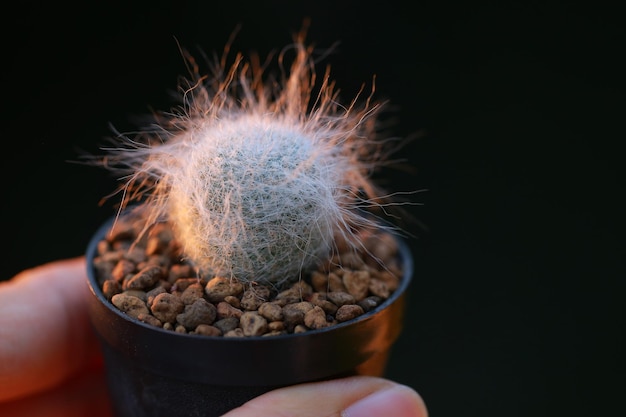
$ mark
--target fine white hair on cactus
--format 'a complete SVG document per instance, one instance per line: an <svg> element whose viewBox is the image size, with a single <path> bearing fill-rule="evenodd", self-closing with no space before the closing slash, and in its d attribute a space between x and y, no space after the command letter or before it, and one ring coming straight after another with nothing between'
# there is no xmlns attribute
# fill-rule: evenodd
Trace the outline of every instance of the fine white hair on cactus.
<svg viewBox="0 0 626 417"><path fill-rule="evenodd" d="M186 257L202 274L227 276L246 281L268 282L276 284L299 277L302 270L328 258L337 238L356 248L363 247L355 230L382 225L363 209L385 205L385 197L371 179L372 172L385 161L384 140L377 139L376 116L380 106L367 99L359 103L359 95L346 105L339 104L338 93L327 71L317 87L311 47L304 44L304 34L299 32L291 46L278 56L278 62L283 69L286 51L296 51L291 65L279 80L270 77L256 59L246 60L239 54L228 68L222 60L216 60L210 77L200 75L195 60L187 54L191 77L180 84L182 106L157 117L156 129L144 130L132 138L121 134L102 162L111 170L124 174L120 190L123 194L120 209L134 202L146 220L145 229L157 221L169 221Z"/></svg>

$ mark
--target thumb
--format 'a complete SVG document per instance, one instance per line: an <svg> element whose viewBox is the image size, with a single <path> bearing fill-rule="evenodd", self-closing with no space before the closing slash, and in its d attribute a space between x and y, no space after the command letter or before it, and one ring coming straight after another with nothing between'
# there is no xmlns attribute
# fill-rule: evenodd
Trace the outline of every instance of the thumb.
<svg viewBox="0 0 626 417"><path fill-rule="evenodd" d="M343 417L376 417L383 416L406 417L427 417L428 413L425 404L417 392L408 387L383 378L363 376L352 377L328 381L302 384L279 389L272 391L247 402L242 406L227 413L222 417L286 417L290 416L307 417L312 417L336 415Z"/></svg>

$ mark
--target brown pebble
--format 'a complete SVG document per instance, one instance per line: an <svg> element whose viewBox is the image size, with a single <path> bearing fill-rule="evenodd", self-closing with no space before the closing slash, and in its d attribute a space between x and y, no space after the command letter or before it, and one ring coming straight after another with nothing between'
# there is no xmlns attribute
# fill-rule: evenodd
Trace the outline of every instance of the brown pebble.
<svg viewBox="0 0 626 417"><path fill-rule="evenodd" d="M232 306L239 309L241 307L241 303L239 298L235 296L229 295L224 298L224 302L226 302Z"/></svg>
<svg viewBox="0 0 626 417"><path fill-rule="evenodd" d="M268 330L271 332L279 332L285 330L285 325L283 321L273 321L268 323Z"/></svg>
<svg viewBox="0 0 626 417"><path fill-rule="evenodd" d="M339 307L327 299L327 295L324 291L324 293L315 293L310 297L309 301L316 306L320 307L328 314L334 315Z"/></svg>
<svg viewBox="0 0 626 417"><path fill-rule="evenodd" d="M146 292L139 290L127 290L122 292L126 293L125 294L137 297L138 298L144 302L146 302L147 299Z"/></svg>
<svg viewBox="0 0 626 417"><path fill-rule="evenodd" d="M106 299L110 300L113 296L122 292L122 287L120 283L114 280L105 280L102 286L103 295L104 295Z"/></svg>
<svg viewBox="0 0 626 417"><path fill-rule="evenodd" d="M240 328L236 328L224 334L224 337L245 337L245 336L242 329Z"/></svg>
<svg viewBox="0 0 626 417"><path fill-rule="evenodd" d="M262 335L262 337L267 337L281 335L288 333L285 331L275 330L277 331L270 331Z"/></svg>
<svg viewBox="0 0 626 417"><path fill-rule="evenodd" d="M174 283L172 286L172 291L184 292L189 286L195 284L199 284L199 280L196 278L178 278Z"/></svg>
<svg viewBox="0 0 626 417"><path fill-rule="evenodd" d="M387 286L384 282L378 279L372 279L369 286L369 291L374 295L386 299L390 296L391 292Z"/></svg>
<svg viewBox="0 0 626 417"><path fill-rule="evenodd" d="M178 296L168 293L161 293L155 297L151 305L152 314L163 322L167 322L174 323L178 314L182 312L184 308L184 304Z"/></svg>
<svg viewBox="0 0 626 417"><path fill-rule="evenodd" d="M207 300L213 303L217 303L223 301L226 296L237 296L243 292L243 285L235 280L222 277L215 277L208 282L205 287L205 293L207 297Z"/></svg>
<svg viewBox="0 0 626 417"><path fill-rule="evenodd" d="M349 271L345 271L343 275L342 280L347 292L353 296L358 302L368 296L369 291L370 281L370 275L367 270L363 270L355 271L351 270Z"/></svg>
<svg viewBox="0 0 626 417"><path fill-rule="evenodd" d="M234 307L226 302L222 301L217 304L217 315L220 319L229 317L233 317L240 318L243 312L239 309Z"/></svg>
<svg viewBox="0 0 626 417"><path fill-rule="evenodd" d="M337 292L330 292L326 294L329 300L339 307L348 304L356 304L356 299L352 295L346 292L339 291Z"/></svg>
<svg viewBox="0 0 626 417"><path fill-rule="evenodd" d="M220 329L208 324L199 324L192 333L205 336L220 336L222 335L222 331Z"/></svg>
<svg viewBox="0 0 626 417"><path fill-rule="evenodd" d="M326 292L328 289L328 274L318 271L313 271L310 277L313 288L316 292Z"/></svg>
<svg viewBox="0 0 626 417"><path fill-rule="evenodd" d="M371 311L377 307L382 303L382 299L380 297L376 296L369 296L362 300L357 303L357 304L363 308L364 312L368 312Z"/></svg>
<svg viewBox="0 0 626 417"><path fill-rule="evenodd" d="M186 305L192 304L197 300L203 298L204 294L204 289L202 285L196 282L196 283L189 285L183 292L180 297L182 302Z"/></svg>
<svg viewBox="0 0 626 417"><path fill-rule="evenodd" d="M269 321L279 321L283 320L283 316L282 307L278 304L274 302L267 302L260 305L258 309L258 312Z"/></svg>
<svg viewBox="0 0 626 417"><path fill-rule="evenodd" d="M135 272L136 268L136 264L126 259L122 259L117 262L115 266L111 272L111 277L118 282L122 282L126 276Z"/></svg>
<svg viewBox="0 0 626 417"><path fill-rule="evenodd" d="M149 308L151 308L153 302L155 297L160 294L167 292L165 288L161 286L158 286L151 290L146 293L146 302Z"/></svg>
<svg viewBox="0 0 626 417"><path fill-rule="evenodd" d="M364 262L361 256L357 251L348 251L344 252L339 255L339 263L343 268L354 269L360 269L364 266Z"/></svg>
<svg viewBox="0 0 626 417"><path fill-rule="evenodd" d="M385 265L397 257L398 247L394 236L389 233L378 233L371 236L366 239L366 244L370 249L370 253L373 257L368 263L375 266L381 264Z"/></svg>
<svg viewBox="0 0 626 417"><path fill-rule="evenodd" d="M162 322L158 319L152 315L148 314L142 314L139 314L137 318L141 321L150 325L157 327L162 327Z"/></svg>
<svg viewBox="0 0 626 417"><path fill-rule="evenodd" d="M355 318L365 313L364 312L363 308L358 305L352 304L347 304L349 305L344 305L339 308L336 313L335 317L338 322L344 322Z"/></svg>
<svg viewBox="0 0 626 417"><path fill-rule="evenodd" d="M267 331L268 327L268 323L266 319L262 316L256 312L250 311L245 311L240 318L240 326L245 336L259 336L263 334Z"/></svg>
<svg viewBox="0 0 626 417"><path fill-rule="evenodd" d="M275 298L277 300L281 300L287 303L296 303L302 301L310 296L313 292L313 288L307 283L303 281L298 281L293 285L289 288L285 290L280 292Z"/></svg>
<svg viewBox="0 0 626 417"><path fill-rule="evenodd" d="M328 286L329 292L347 292L347 290L344 284L342 279L339 275L337 270L337 272L330 272L328 275Z"/></svg>
<svg viewBox="0 0 626 417"><path fill-rule="evenodd" d="M239 325L239 319L236 317L229 317L214 321L213 326L217 328L224 334L238 327Z"/></svg>
<svg viewBox="0 0 626 417"><path fill-rule="evenodd" d="M148 238L146 244L145 251L147 255L151 255L160 254L164 253L168 247L169 243L168 241L162 240L157 236L152 236Z"/></svg>
<svg viewBox="0 0 626 417"><path fill-rule="evenodd" d="M309 330L305 325L301 324L297 325L296 325L293 331L293 333L304 333L308 331Z"/></svg>
<svg viewBox="0 0 626 417"><path fill-rule="evenodd" d="M192 267L188 264L175 264L170 267L168 275L167 280L172 283L181 278L186 278L193 277L194 273Z"/></svg>
<svg viewBox="0 0 626 417"><path fill-rule="evenodd" d="M217 311L215 306L207 301L203 298L199 298L192 304L184 307L184 312L176 316L176 321L182 325L187 329L193 329L202 324L213 324L217 315Z"/></svg>
<svg viewBox="0 0 626 417"><path fill-rule="evenodd" d="M247 289L243 294L241 300L240 305L242 309L250 311L257 310L261 304L267 301L270 297L270 289L265 286L260 285Z"/></svg>
<svg viewBox="0 0 626 417"><path fill-rule="evenodd" d="M135 263L135 264L139 264L146 261L147 257L144 248L138 247L134 247L130 248L124 252L124 257L129 260Z"/></svg>
<svg viewBox="0 0 626 417"><path fill-rule="evenodd" d="M288 328L304 323L304 317L306 313L310 310L314 308L313 304L309 302L298 302L300 303L289 304L283 307L282 310L285 323Z"/></svg>
<svg viewBox="0 0 626 417"><path fill-rule="evenodd" d="M396 273L389 271L381 271L377 274L376 278L383 282L388 288L392 292L396 290L400 284L400 280L399 276L401 276L397 271Z"/></svg>
<svg viewBox="0 0 626 417"><path fill-rule="evenodd" d="M320 306L315 306L314 308L305 313L304 319L304 323L308 328L313 329L318 329L330 326L326 319L326 313Z"/></svg>
<svg viewBox="0 0 626 417"><path fill-rule="evenodd" d="M152 265L153 266L147 266L131 277L123 282L123 290L133 289L137 289L142 290L147 289L154 285L163 276L163 272L161 267Z"/></svg>
<svg viewBox="0 0 626 417"><path fill-rule="evenodd" d="M136 318L141 314L150 314L149 310L145 303L140 299L134 296L121 293L113 296L111 301L116 307L130 316Z"/></svg>

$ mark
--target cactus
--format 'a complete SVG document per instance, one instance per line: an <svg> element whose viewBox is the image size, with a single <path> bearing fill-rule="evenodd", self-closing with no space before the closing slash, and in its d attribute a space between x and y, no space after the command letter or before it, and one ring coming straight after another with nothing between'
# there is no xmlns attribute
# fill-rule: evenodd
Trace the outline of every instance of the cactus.
<svg viewBox="0 0 626 417"><path fill-rule="evenodd" d="M254 59L246 60L239 54L229 68L220 59L212 68L212 78L200 76L195 60L187 54L191 77L180 83L182 106L157 116L156 128L143 130L133 138L120 134L101 162L123 177L119 190L123 195L120 209L134 203L145 219L145 229L159 221L168 221L182 247L182 254L204 275L231 277L246 282L252 281L276 284L298 278L302 271L326 259L339 242L358 249L363 247L357 231L381 225L368 212L367 208L384 205L384 194L371 179L372 173L385 161L384 140L377 139L376 118L382 104L367 99L360 103L359 95L346 105L339 104L339 95L327 71L317 87L311 46L305 45L302 32L287 51L296 51L291 66L280 81L270 78ZM280 54L278 62L282 64L286 57Z"/></svg>

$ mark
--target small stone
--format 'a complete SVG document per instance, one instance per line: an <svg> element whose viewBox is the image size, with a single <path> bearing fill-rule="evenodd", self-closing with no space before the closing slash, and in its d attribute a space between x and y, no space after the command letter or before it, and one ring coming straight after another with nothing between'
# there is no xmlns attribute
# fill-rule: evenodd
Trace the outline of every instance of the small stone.
<svg viewBox="0 0 626 417"><path fill-rule="evenodd" d="M364 312L368 312L371 311L377 307L381 304L382 300L380 297L376 296L369 296L362 300L357 303L357 304L363 308Z"/></svg>
<svg viewBox="0 0 626 417"><path fill-rule="evenodd" d="M134 296L122 293L112 296L111 302L119 309L130 316L137 319L140 314L150 314L149 310L145 303L140 299Z"/></svg>
<svg viewBox="0 0 626 417"><path fill-rule="evenodd" d="M108 279L110 280L105 280L102 285L102 289L103 293L106 299L110 300L113 296L122 292L122 285L118 282L114 280Z"/></svg>
<svg viewBox="0 0 626 417"><path fill-rule="evenodd" d="M282 311L285 323L288 328L291 328L299 324L303 324L305 314L310 310L314 308L314 304L304 301L306 302L301 302L287 305L282 308Z"/></svg>
<svg viewBox="0 0 626 417"><path fill-rule="evenodd" d="M224 337L245 337L245 336L242 329L240 328L236 328L224 334Z"/></svg>
<svg viewBox="0 0 626 417"><path fill-rule="evenodd" d="M199 324L192 333L205 336L220 336L224 333L218 328L211 325L205 324Z"/></svg>
<svg viewBox="0 0 626 417"><path fill-rule="evenodd" d="M347 292L347 290L344 284L342 279L337 272L330 272L328 275L328 286L329 292Z"/></svg>
<svg viewBox="0 0 626 417"><path fill-rule="evenodd" d="M243 294L240 304L241 308L245 310L253 311L258 309L261 304L267 301L270 297L270 289L265 286L260 285L247 289Z"/></svg>
<svg viewBox="0 0 626 417"><path fill-rule="evenodd" d="M199 280L196 278L178 278L174 283L172 287L172 291L183 292L190 286L194 284L199 284Z"/></svg>
<svg viewBox="0 0 626 417"><path fill-rule="evenodd" d="M177 315L181 313L185 306L178 296L168 293L161 293L155 297L151 305L152 314L163 322L168 322L172 323L176 322Z"/></svg>
<svg viewBox="0 0 626 417"><path fill-rule="evenodd" d="M175 328L174 332L179 333L186 334L187 332L186 328L182 325L177 325Z"/></svg>
<svg viewBox="0 0 626 417"><path fill-rule="evenodd" d="M339 307L348 304L356 304L356 299L352 295L346 292L339 291L337 292L331 292L327 293L327 296L330 301Z"/></svg>
<svg viewBox="0 0 626 417"><path fill-rule="evenodd" d="M142 290L147 289L154 285L163 276L163 272L161 267L152 265L144 268L124 282L123 287L126 290L133 289L137 289Z"/></svg>
<svg viewBox="0 0 626 417"><path fill-rule="evenodd" d="M268 328L268 324L266 319L262 316L256 312L247 311L242 314L240 321L240 326L245 336L259 336L265 333Z"/></svg>
<svg viewBox="0 0 626 417"><path fill-rule="evenodd" d="M209 302L216 303L223 301L226 296L237 296L243 292L243 285L237 281L223 277L215 277L208 282L205 287L205 293Z"/></svg>
<svg viewBox="0 0 626 417"><path fill-rule="evenodd" d="M232 306L239 309L241 307L241 303L239 298L238 297L229 295L224 298L224 302L226 302Z"/></svg>
<svg viewBox="0 0 626 417"><path fill-rule="evenodd" d="M167 292L165 288L161 286L158 286L151 290L146 293L146 302L149 308L151 308L155 297L160 294Z"/></svg>
<svg viewBox="0 0 626 417"><path fill-rule="evenodd" d="M118 282L122 282L126 276L135 272L136 268L136 264L126 259L120 259L116 264L111 273L111 277Z"/></svg>
<svg viewBox="0 0 626 417"><path fill-rule="evenodd" d="M146 260L147 256L144 249L136 246L137 247L128 248L124 253L124 258L128 259L136 264L140 264Z"/></svg>
<svg viewBox="0 0 626 417"><path fill-rule="evenodd" d="M150 255L160 254L164 253L168 247L169 243L170 242L162 240L157 236L152 236L148 238L146 244L145 251L147 255L152 256Z"/></svg>
<svg viewBox="0 0 626 417"><path fill-rule="evenodd" d="M184 312L176 316L176 321L190 330L195 328L201 324L213 324L217 315L217 311L215 306L207 301L203 298L199 298L192 304L184 307Z"/></svg>
<svg viewBox="0 0 626 417"><path fill-rule="evenodd" d="M311 274L311 282L314 290L318 292L326 292L328 289L328 274L318 271L313 271Z"/></svg>
<svg viewBox="0 0 626 417"><path fill-rule="evenodd" d="M385 284L389 290L391 292L395 291L398 287L400 283L400 273L396 273L389 271L380 271L376 276L376 278Z"/></svg>
<svg viewBox="0 0 626 417"><path fill-rule="evenodd" d="M358 302L368 296L369 291L370 281L370 276L369 272L365 270L361 270L357 271L350 270L345 272L342 278L342 280L347 292L353 296Z"/></svg>
<svg viewBox="0 0 626 417"><path fill-rule="evenodd" d="M203 298L204 294L204 289L202 285L197 282L196 283L189 285L183 292L180 297L182 302L186 305L192 304L197 300Z"/></svg>
<svg viewBox="0 0 626 417"><path fill-rule="evenodd" d="M278 331L270 331L262 335L262 337L276 336L285 334L288 332L284 331L280 331L276 330Z"/></svg>
<svg viewBox="0 0 626 417"><path fill-rule="evenodd" d="M224 334L238 327L239 325L239 319L235 317L229 317L214 321L213 326L217 328Z"/></svg>
<svg viewBox="0 0 626 417"><path fill-rule="evenodd" d="M189 264L174 264L170 267L168 275L167 280L172 283L181 278L187 278L192 277L195 275L192 268Z"/></svg>
<svg viewBox="0 0 626 417"><path fill-rule="evenodd" d="M315 293L310 297L309 301L316 306L320 307L328 314L334 315L339 307L327 299L327 293L323 293Z"/></svg>
<svg viewBox="0 0 626 417"><path fill-rule="evenodd" d="M309 329L305 326L302 324L298 324L300 325L296 325L293 331L293 333L304 333L308 331Z"/></svg>
<svg viewBox="0 0 626 417"><path fill-rule="evenodd" d="M298 281L293 285L289 288L279 293L275 298L277 300L282 300L288 303L296 303L302 301L310 296L313 292L313 288L307 283L303 281Z"/></svg>
<svg viewBox="0 0 626 417"><path fill-rule="evenodd" d="M146 292L139 290L127 290L122 292L126 293L125 294L137 297L138 298L144 302L148 301L147 300Z"/></svg>
<svg viewBox="0 0 626 417"><path fill-rule="evenodd" d="M364 312L363 308L357 305L353 304L347 304L349 305L344 305L339 308L336 313L335 317L338 322L344 322L355 318L365 313Z"/></svg>
<svg viewBox="0 0 626 417"><path fill-rule="evenodd" d="M350 269L360 269L364 266L364 262L360 254L354 251L347 251L340 254L339 257L340 260L339 263L342 267Z"/></svg>
<svg viewBox="0 0 626 417"><path fill-rule="evenodd" d="M390 260L397 258L398 248L397 243L394 236L389 233L377 233L367 238L366 245L370 248L370 252L373 258L372 261L377 263L388 264ZM376 265L376 264L367 260L372 265Z"/></svg>
<svg viewBox="0 0 626 417"><path fill-rule="evenodd" d="M391 292L387 286L384 282L378 279L372 279L369 286L369 291L374 295L386 299L390 296Z"/></svg>
<svg viewBox="0 0 626 417"><path fill-rule="evenodd" d="M141 321L150 325L157 327L162 327L162 322L158 319L152 315L148 314L142 314L139 314L137 318Z"/></svg>
<svg viewBox="0 0 626 417"><path fill-rule="evenodd" d="M269 321L283 321L283 316L282 307L278 304L274 302L267 302L260 305L258 309L258 312Z"/></svg>
<svg viewBox="0 0 626 417"><path fill-rule="evenodd" d="M285 325L283 321L273 321L268 323L268 330L271 332L281 332L285 330Z"/></svg>
<svg viewBox="0 0 626 417"><path fill-rule="evenodd" d="M232 306L226 302L222 301L217 304L217 317L221 319L229 317L235 317L239 319L243 313L241 310Z"/></svg>
<svg viewBox="0 0 626 417"><path fill-rule="evenodd" d="M305 313L304 318L304 323L308 328L313 329L318 329L330 326L326 319L326 313L320 306L315 306L314 308Z"/></svg>

